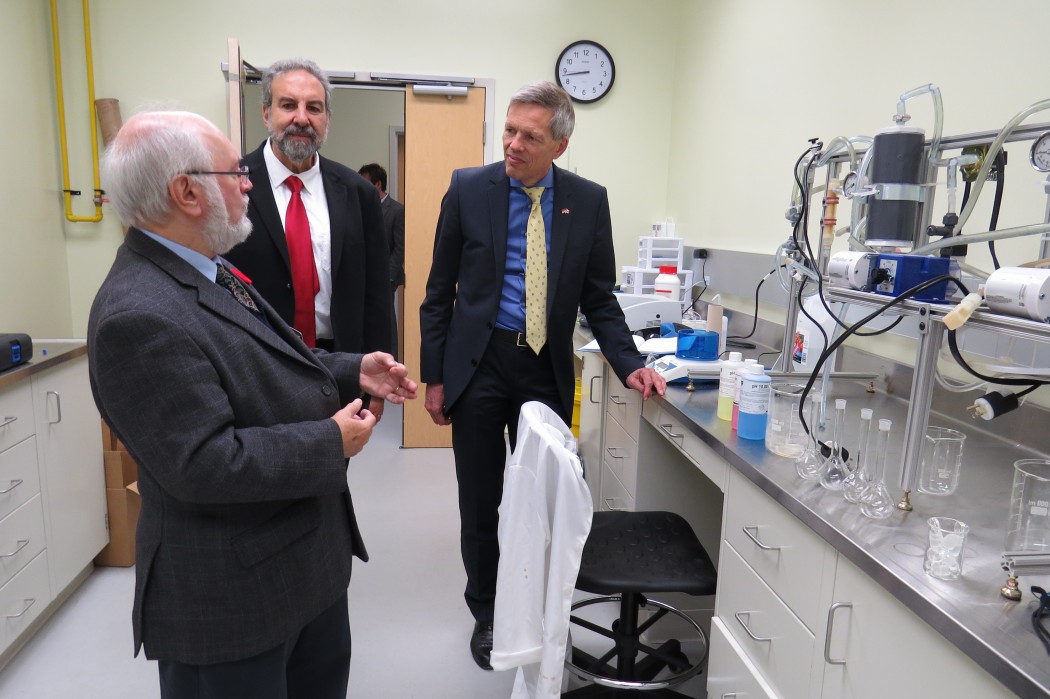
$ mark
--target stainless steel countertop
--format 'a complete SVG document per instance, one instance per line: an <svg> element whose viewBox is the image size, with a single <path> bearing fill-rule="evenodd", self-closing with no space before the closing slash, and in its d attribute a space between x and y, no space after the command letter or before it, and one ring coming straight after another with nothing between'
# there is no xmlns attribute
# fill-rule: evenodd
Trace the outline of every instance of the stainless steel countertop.
<svg viewBox="0 0 1050 699"><path fill-rule="evenodd" d="M27 379L35 373L72 359L87 354L87 348L84 340L68 339L33 339L33 358L28 362L0 373L0 390Z"/></svg>
<svg viewBox="0 0 1050 699"><path fill-rule="evenodd" d="M913 512L898 511L885 520L868 519L839 493L824 490L818 482L801 480L796 474L793 461L765 451L764 443L738 439L728 422L716 418L717 391L708 384L692 393L679 386L670 386L661 403L680 418L686 427L946 638L1014 692L1026 697L1050 696L1050 658L1033 631L1030 618L1038 603L1028 589L1034 584L1050 589L1050 577L1019 577L1024 596L1020 602L1007 601L998 594L1007 577L1000 564L1011 494L1014 460L1037 455L1020 444L1002 442L968 425L931 415L930 424L953 427L967 434L959 487L952 496L933 496L915 492L911 496ZM893 419L886 482L895 498L900 498L899 480L906 406L902 400L867 392L861 383L834 381L829 395L847 399L847 424L842 436L847 450L856 439L860 408L872 407L875 419ZM928 517L944 515L959 518L971 526L965 547L962 580L948 582L931 578L923 572Z"/></svg>

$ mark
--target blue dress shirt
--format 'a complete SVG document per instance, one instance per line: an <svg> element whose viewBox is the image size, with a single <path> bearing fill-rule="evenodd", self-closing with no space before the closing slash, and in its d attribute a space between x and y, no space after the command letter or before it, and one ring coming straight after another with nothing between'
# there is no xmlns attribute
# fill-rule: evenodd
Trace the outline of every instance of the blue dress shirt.
<svg viewBox="0 0 1050 699"><path fill-rule="evenodd" d="M525 328L525 288L524 277L526 258L526 229L532 205L531 198L521 189L526 185L514 178L509 178L509 200L507 254L499 311L496 320L496 326L506 330L523 332ZM534 186L541 186L545 188L541 198L541 206L545 227L547 252L550 252L553 209L553 168Z"/></svg>

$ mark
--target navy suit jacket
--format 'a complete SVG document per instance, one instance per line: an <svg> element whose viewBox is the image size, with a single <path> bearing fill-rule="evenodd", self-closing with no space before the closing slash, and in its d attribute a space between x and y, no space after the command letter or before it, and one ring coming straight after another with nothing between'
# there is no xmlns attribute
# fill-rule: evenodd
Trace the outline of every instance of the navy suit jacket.
<svg viewBox="0 0 1050 699"><path fill-rule="evenodd" d="M89 374L94 397L101 414L138 463L142 503L136 543L136 584L133 611L135 653L144 644L147 658L204 664L244 659L278 646L348 591L352 555L367 559L350 500L340 430L330 416L359 394L360 355L312 353L253 288L249 290L272 328L251 314L233 296L162 245L132 227L93 303L88 326Z"/></svg>
<svg viewBox="0 0 1050 699"><path fill-rule="evenodd" d="M349 352L391 351L392 347L389 244L386 237L377 189L351 169L319 155L331 227L332 285L331 316L335 350ZM263 153L267 140L260 147L243 158L242 163L248 166L253 187L249 194L248 216L254 226L250 237L224 256L249 277L256 288L289 325L294 321L294 299L286 238L279 211L275 202Z"/></svg>
<svg viewBox="0 0 1050 699"><path fill-rule="evenodd" d="M503 160L486 166L455 171L442 204L436 232L433 262L420 314L421 330L421 381L444 385L446 409L453 413L455 403L474 374L495 327L506 264L508 229L509 181ZM553 220L548 258L547 341L564 415L571 415L574 389L573 336L578 311L583 311L604 355L622 382L644 363L625 324L623 312L612 291L617 276L606 188L555 166Z"/></svg>

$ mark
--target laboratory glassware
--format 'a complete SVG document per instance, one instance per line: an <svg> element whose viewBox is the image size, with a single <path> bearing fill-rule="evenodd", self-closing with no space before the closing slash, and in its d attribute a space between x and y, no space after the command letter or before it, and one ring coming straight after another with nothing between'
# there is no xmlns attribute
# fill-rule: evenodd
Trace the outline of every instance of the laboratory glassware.
<svg viewBox="0 0 1050 699"><path fill-rule="evenodd" d="M831 445L831 453L824 462L820 476L821 487L831 490L841 490L844 486L844 482L848 472L843 454L842 435L844 431L846 399L835 399L835 416L833 430L833 437Z"/></svg>
<svg viewBox="0 0 1050 699"><path fill-rule="evenodd" d="M957 486L961 467L963 448L966 437L964 433L948 428L930 426L927 430L923 446L921 467L918 488L920 492L935 495L947 495L953 493Z"/></svg>
<svg viewBox="0 0 1050 699"><path fill-rule="evenodd" d="M819 392L811 392L810 397L806 422L809 432L805 450L795 461L796 471L800 478L808 480L819 478L825 459L822 453L822 446L819 440L820 429L820 406L821 400Z"/></svg>
<svg viewBox="0 0 1050 699"><path fill-rule="evenodd" d="M861 412L861 419L856 448L852 468L844 481L843 494L846 500L853 503L859 503L863 494L870 484L871 479L868 473L867 463L870 459L871 447L870 441L874 435L871 432L873 410L865 407Z"/></svg>
<svg viewBox="0 0 1050 699"><path fill-rule="evenodd" d="M799 407L802 393L804 389L802 385L780 382L775 382L770 386L769 413L766 427L765 442L767 450L780 456L795 459L802 454L806 446L806 437L802 430L799 414Z"/></svg>
<svg viewBox="0 0 1050 699"><path fill-rule="evenodd" d="M882 519L891 515L896 507L885 483L885 467L889 442L889 433L893 423L887 419L880 419L877 433L866 464L867 471L864 476L870 479L868 487L864 491L860 501L861 513L868 517L875 519Z"/></svg>
<svg viewBox="0 0 1050 699"><path fill-rule="evenodd" d="M932 517L928 519L929 541L923 565L924 571L932 577L944 580L956 580L961 577L962 567L962 553L969 526L959 520L947 517Z"/></svg>

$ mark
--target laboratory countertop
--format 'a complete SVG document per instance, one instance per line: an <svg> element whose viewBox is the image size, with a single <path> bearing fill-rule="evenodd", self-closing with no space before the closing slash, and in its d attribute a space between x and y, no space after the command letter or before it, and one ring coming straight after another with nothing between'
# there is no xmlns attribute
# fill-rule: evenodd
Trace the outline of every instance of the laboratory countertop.
<svg viewBox="0 0 1050 699"><path fill-rule="evenodd" d="M1029 590L1033 584L1050 589L1050 577L1019 576L1022 601L1008 601L998 593L1008 578L1001 566L1015 459L1044 456L1015 443L1006 443L972 425L932 416L929 424L956 428L967 434L959 486L951 496L911 493L912 512L895 511L888 519L876 520L864 517L857 506L846 501L840 492L825 491L817 481L802 480L796 473L793 460L766 451L763 442L739 439L728 422L716 418L717 391L705 385L694 392L672 385L660 400L688 429L940 633L1011 690L1022 696L1050 696L1050 657L1033 630L1030 617L1039 604ZM857 436L860 408L872 408L875 420L886 418L893 420L885 480L896 501L903 493L899 485L906 402L881 394L869 393L861 383L835 380L829 395L847 399L847 422L841 438L847 449ZM963 571L961 580L943 581L928 576L923 569L929 516L947 516L962 520L971 527L963 552Z"/></svg>
<svg viewBox="0 0 1050 699"><path fill-rule="evenodd" d="M33 341L33 355L29 362L9 369L0 373L0 390L27 379L34 374L75 358L87 354L87 349L85 341L72 339L44 339Z"/></svg>

